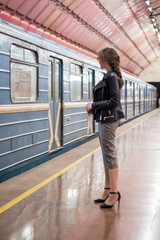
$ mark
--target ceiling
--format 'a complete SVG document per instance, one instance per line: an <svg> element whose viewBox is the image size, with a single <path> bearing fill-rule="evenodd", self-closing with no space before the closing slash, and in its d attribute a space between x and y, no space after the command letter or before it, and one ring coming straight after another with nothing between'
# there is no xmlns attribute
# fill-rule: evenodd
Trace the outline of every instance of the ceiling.
<svg viewBox="0 0 160 240"><path fill-rule="evenodd" d="M121 67L125 70L136 75L138 75L149 65L160 57L160 0L108 0L0 0L0 18L7 21L22 27L27 30L31 31L49 39L76 50L94 58L96 58L96 53L101 49L105 47L112 47L116 49L121 58Z"/></svg>

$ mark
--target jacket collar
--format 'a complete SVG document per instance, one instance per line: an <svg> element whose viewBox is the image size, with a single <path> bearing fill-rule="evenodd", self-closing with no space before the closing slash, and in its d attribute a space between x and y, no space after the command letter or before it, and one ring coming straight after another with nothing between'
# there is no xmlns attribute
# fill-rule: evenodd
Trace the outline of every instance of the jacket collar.
<svg viewBox="0 0 160 240"><path fill-rule="evenodd" d="M111 73L112 72L114 71L111 69L104 75L104 76L102 80L101 81L97 83L98 84L93 87L93 91L97 91L96 90L105 86L105 81L107 78Z"/></svg>
<svg viewBox="0 0 160 240"><path fill-rule="evenodd" d="M112 67L104 76L102 80L103 80L107 79L108 75L110 75L111 72L113 72Z"/></svg>

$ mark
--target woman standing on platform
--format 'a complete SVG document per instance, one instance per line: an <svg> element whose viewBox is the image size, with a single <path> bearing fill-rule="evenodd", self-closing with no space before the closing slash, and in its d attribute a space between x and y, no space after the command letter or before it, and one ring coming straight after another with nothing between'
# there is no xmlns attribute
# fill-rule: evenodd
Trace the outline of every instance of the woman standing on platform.
<svg viewBox="0 0 160 240"><path fill-rule="evenodd" d="M109 208L113 207L116 202L120 202L121 195L118 190L118 166L115 145L115 132L117 128L118 124L118 120L124 117L120 101L120 90L124 83L121 73L120 68L120 59L116 51L112 48L103 48L98 54L98 59L101 69L105 69L107 72L101 81L94 87L93 92L93 103L87 103L86 110L88 113L93 112L94 114L94 118L99 124L99 136L102 152L104 164L105 172L105 187L101 199L94 200L95 203L102 203L107 202L99 207L104 208Z"/></svg>

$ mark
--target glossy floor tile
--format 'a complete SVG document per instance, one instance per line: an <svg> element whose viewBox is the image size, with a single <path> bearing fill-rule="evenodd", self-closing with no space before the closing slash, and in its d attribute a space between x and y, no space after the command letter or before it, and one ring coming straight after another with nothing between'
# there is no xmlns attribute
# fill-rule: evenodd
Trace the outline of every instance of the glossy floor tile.
<svg viewBox="0 0 160 240"><path fill-rule="evenodd" d="M66 172L32 194L0 215L0 239L5 240L98 240L159 240L160 232L159 228L160 222L160 126L159 122L160 116L160 111L156 111L154 115L147 118L138 125L121 136L116 141L120 168L119 187L122 197L119 210L116 203L113 209L100 209L98 204L94 204L93 200L101 195L104 185L103 162L100 150L90 156ZM17 179L23 176L18 176L12 180L12 185L10 180L3 184L0 188L1 195L0 200L2 204L10 198L7 194L12 193L15 198L18 191L22 191L22 186ZM42 171L42 166L36 169L37 176L41 175ZM93 147L98 147L98 140L95 138ZM86 143L83 147L84 151L90 149ZM31 176L31 172L25 173L25 182L28 175ZM7 184L10 191L6 191L6 197L4 191ZM78 155L78 147L73 154ZM131 128L134 122L130 122L129 125ZM51 161L49 166L55 166ZM73 152L69 152L71 158ZM79 156L82 157L82 151ZM16 186L17 181L17 189L15 192ZM28 187L32 185L31 182ZM47 164L48 172L49 168Z"/></svg>

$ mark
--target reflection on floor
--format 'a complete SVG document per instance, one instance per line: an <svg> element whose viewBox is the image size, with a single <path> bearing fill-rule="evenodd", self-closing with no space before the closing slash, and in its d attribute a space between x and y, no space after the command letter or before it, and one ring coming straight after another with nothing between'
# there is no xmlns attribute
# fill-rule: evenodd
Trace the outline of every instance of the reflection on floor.
<svg viewBox="0 0 160 240"><path fill-rule="evenodd" d="M159 228L160 220L160 141L160 124L159 126L160 111L156 110L153 114L142 116L146 119L130 130L118 138L116 142L117 146L120 165L119 190L122 196L120 208L119 211L116 204L113 209L100 209L98 204L93 203L94 199L101 196L104 185L103 162L100 150L88 157L83 161L32 194L0 215L0 239L5 240L98 240L159 240L160 232ZM22 187L19 182L22 176L18 176L0 185L1 194L0 199L1 205L5 204L7 200L10 201L10 193L14 197L18 196L17 191L21 192L26 190L26 186ZM98 139L94 139L92 143L88 143L83 146L83 155L87 154L92 144L93 148L98 147ZM31 173L36 172L38 178L44 170L42 166L24 174L24 182ZM51 168L53 162L48 162L45 168L49 170L49 163ZM78 147L75 151L75 157L80 150ZM129 122L129 128L133 126L134 122ZM36 186L36 179L36 175L33 181ZM72 159L72 151L68 153ZM28 187L32 187L30 179ZM6 188L6 196L5 196L4 188ZM127 125L120 129L127 128ZM7 192L7 185L9 190Z"/></svg>

